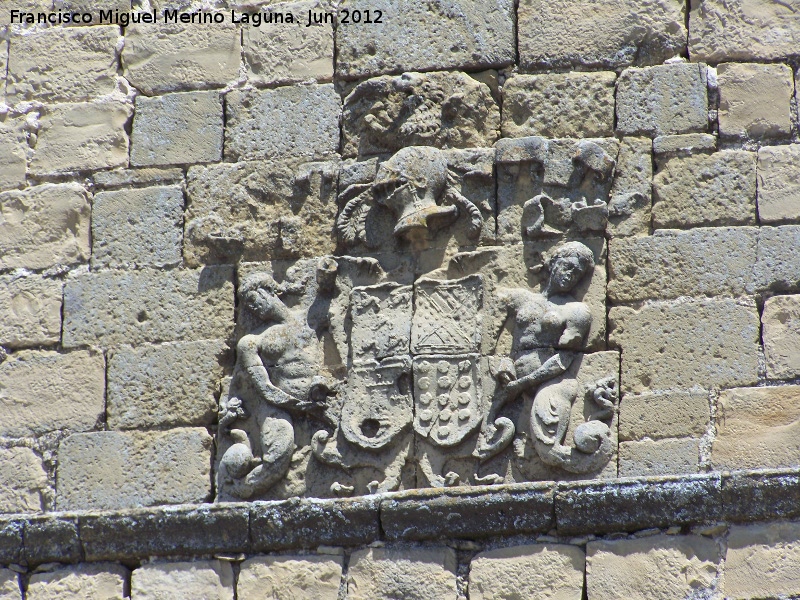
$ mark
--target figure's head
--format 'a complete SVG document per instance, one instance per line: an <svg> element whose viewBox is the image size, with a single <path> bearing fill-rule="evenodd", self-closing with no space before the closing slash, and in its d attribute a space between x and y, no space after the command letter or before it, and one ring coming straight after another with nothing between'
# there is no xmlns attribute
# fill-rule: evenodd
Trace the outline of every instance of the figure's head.
<svg viewBox="0 0 800 600"><path fill-rule="evenodd" d="M548 262L547 266L550 276L548 284L549 293L566 293L572 290L583 278L594 265L594 253L586 246L580 242L572 241L564 244L552 255Z"/></svg>
<svg viewBox="0 0 800 600"><path fill-rule="evenodd" d="M284 315L286 307L278 295L282 287L268 274L261 273L246 277L240 287L240 296L246 307L263 321L281 319Z"/></svg>

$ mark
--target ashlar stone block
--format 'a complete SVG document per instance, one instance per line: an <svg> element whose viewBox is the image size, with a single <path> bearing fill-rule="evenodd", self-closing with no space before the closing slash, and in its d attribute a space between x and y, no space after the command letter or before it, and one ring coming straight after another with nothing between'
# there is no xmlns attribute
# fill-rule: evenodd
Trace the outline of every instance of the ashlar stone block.
<svg viewBox="0 0 800 600"><path fill-rule="evenodd" d="M800 295L788 295L769 298L765 302L762 317L763 338L767 367L767 376L771 379L792 379L800 376Z"/></svg>
<svg viewBox="0 0 800 600"><path fill-rule="evenodd" d="M136 102L131 147L131 164L135 166L162 165L210 162L220 161L222 157L223 125L223 112L220 94L215 91L166 94L155 98L137 97Z"/></svg>
<svg viewBox="0 0 800 600"><path fill-rule="evenodd" d="M92 220L92 267L151 266L172 266L180 263L182 257L183 191L178 185L102 192L96 194L93 201Z"/></svg>
<svg viewBox="0 0 800 600"><path fill-rule="evenodd" d="M761 147L758 152L758 164L757 171L758 191L757 199L759 219L761 223L772 223L791 220L800 220L800 143L786 146Z"/></svg>
<svg viewBox="0 0 800 600"><path fill-rule="evenodd" d="M339 148L339 121L341 110L341 101L332 84L288 86L269 90L233 90L226 95L225 159L230 161L260 159L281 159L292 157L314 160L333 155Z"/></svg>
<svg viewBox="0 0 800 600"><path fill-rule="evenodd" d="M47 475L43 468L41 459L29 448L23 447L12 447L10 448L0 448L0 513L21 513L40 512L44 509L43 501L49 487Z"/></svg>
<svg viewBox="0 0 800 600"><path fill-rule="evenodd" d="M234 600L234 577L231 562L216 560L204 561L165 563L151 563L134 570L131 575L131 595L138 600L194 600L200 598L207 600Z"/></svg>
<svg viewBox="0 0 800 600"><path fill-rule="evenodd" d="M800 462L800 386L789 385L773 387L725 389L720 395L716 427L717 433L712 446L711 459L715 469L725 470L796 467Z"/></svg>
<svg viewBox="0 0 800 600"><path fill-rule="evenodd" d="M101 600L123 598L127 589L127 582L130 572L124 566L114 563L84 563L47 572L35 573L31 576L27 589L26 598L30 600L82 600L86 599Z"/></svg>
<svg viewBox="0 0 800 600"><path fill-rule="evenodd" d="M492 549L481 552L473 558L470 565L469 580L470 599L475 600L498 600L510 598L538 598L545 596L562 600L578 600L582 599L585 558L585 554L579 547L560 544L535 544Z"/></svg>
<svg viewBox="0 0 800 600"><path fill-rule="evenodd" d="M221 266L192 270L159 271L151 269L125 272L105 271L78 274L68 280L65 287L63 343L66 348L85 344L98 344L106 346L152 342L227 338L233 327L234 296L232 266Z"/></svg>
<svg viewBox="0 0 800 600"><path fill-rule="evenodd" d="M102 354L81 350L62 354L52 351L38 351L31 350L16 352L0 365L0 408L5 415L0 424L0 435L12 437L39 435L56 430L85 431L92 429L104 414L105 362Z"/></svg>
<svg viewBox="0 0 800 600"><path fill-rule="evenodd" d="M531 75L516 75L508 79L503 87L503 105L502 136L507 137L518 137L536 135L552 138L567 137L603 137L613 135L614 121L614 88L617 75L612 72L590 73L573 72L565 74Z"/></svg>
<svg viewBox="0 0 800 600"><path fill-rule="evenodd" d="M790 251L800 247L800 225L786 225L785 226L763 227L759 229L757 252L757 258L754 270L755 285L757 290L788 291L796 291L800 285L800 252Z"/></svg>
<svg viewBox="0 0 800 600"><path fill-rule="evenodd" d="M606 233L611 237L621 237L646 234L650 232L651 221L653 160L652 143L649 138L627 137L621 140L608 206L609 215Z"/></svg>
<svg viewBox="0 0 800 600"><path fill-rule="evenodd" d="M165 504L198 503L205 501L210 493L210 472L212 439L205 428L180 428L165 431L135 432L106 431L73 434L59 444L57 477L58 485L56 503L58 510L116 509Z"/></svg>
<svg viewBox="0 0 800 600"><path fill-rule="evenodd" d="M694 438L668 438L657 440L645 440L619 443L619 477L646 476L654 476L693 473L698 472L699 458L699 440Z"/></svg>
<svg viewBox="0 0 800 600"><path fill-rule="evenodd" d="M614 307L610 309L611 343L622 349L622 391L639 393L649 391L686 388L698 385L726 387L755 384L758 378L758 353L759 331L758 311L753 300L717 299L700 300L680 299L675 301L650 302L640 308Z"/></svg>
<svg viewBox="0 0 800 600"><path fill-rule="evenodd" d="M643 68L631 68L623 71L617 82L616 110L617 114L617 132L626 135L647 135L652 137L659 135L705 131L708 126L708 106L706 66L702 64L676 63ZM638 10L642 10L639 3Z"/></svg>
<svg viewBox="0 0 800 600"><path fill-rule="evenodd" d="M115 90L117 75L117 60L116 47L120 37L120 27L109 25L86 27L53 27L36 31L21 31L10 35L10 43L6 95L6 102L13 105L23 101L56 102L80 102L111 93Z"/></svg>
<svg viewBox="0 0 800 600"><path fill-rule="evenodd" d="M525 69L557 68L581 66L617 68L635 65L659 64L668 59L679 54L684 47L687 33L684 16L684 4L677 0L646 0L637 2L632 0L610 3L599 0L562 0L555 3L544 0L521 0L518 11L520 65Z"/></svg>
<svg viewBox="0 0 800 600"><path fill-rule="evenodd" d="M42 345L55 344L60 341L62 293L63 285L61 281L33 275L22 277L0 276L0 345L9 348L21 348Z"/></svg>
<svg viewBox="0 0 800 600"><path fill-rule="evenodd" d="M351 556L347 579L347 599L352 600L372 600L376 598L403 598L409 600L426 600L430 598L455 598L457 593L456 588L456 555L453 549L446 547L398 547L368 548L355 551Z"/></svg>
<svg viewBox="0 0 800 600"><path fill-rule="evenodd" d="M227 21L210 27L182 23L132 24L125 29L125 44L121 56L124 75L131 84L145 94L152 95L160 93L214 87L222 87L227 83L238 78L241 50L240 33L237 26Z"/></svg>
<svg viewBox="0 0 800 600"><path fill-rule="evenodd" d="M791 132L791 113L790 106L794 89L794 80L792 70L789 66L778 64L756 64L724 63L717 66L720 99L719 110L719 130L722 137L755 139L768 138L788 138Z"/></svg>
<svg viewBox="0 0 800 600"><path fill-rule="evenodd" d="M621 441L632 441L648 438L654 440L665 438L690 436L699 437L705 433L710 420L709 392L700 388L695 388L690 390L678 390L654 393L626 394L620 403L619 434Z"/></svg>
<svg viewBox="0 0 800 600"><path fill-rule="evenodd" d="M0 123L0 190L22 187L26 184L27 157L28 146L25 133L24 133L21 120L7 119L4 123ZM3 41L0 37L0 55L2 55ZM0 59L0 72L5 68Z"/></svg>
<svg viewBox="0 0 800 600"><path fill-rule="evenodd" d="M22 594L18 574L10 569L0 568L0 600L22 600Z"/></svg>
<svg viewBox="0 0 800 600"><path fill-rule="evenodd" d="M339 7L339 23L337 29L337 72L349 78L407 71L456 68L475 70L500 67L513 63L515 59L514 21L514 3L509 0L493 0L479 4L462 0L447 4L426 2L421 0L404 1L394 0L345 0ZM380 17L381 23L366 24L367 10L373 22ZM349 22L344 22L344 10L349 11ZM360 12L361 22L357 21L356 11Z"/></svg>
<svg viewBox="0 0 800 600"><path fill-rule="evenodd" d="M44 184L17 191L0 192L0 269L22 268L43 269L59 264L70 265L87 261L89 256L89 234L91 205L85 189L76 183L61 184Z"/></svg>
<svg viewBox="0 0 800 600"><path fill-rule="evenodd" d="M587 544L587 558L586 573L588 597L599 600L609 600L623 598L627 600L671 600L689 597L693 594L714 594L720 559L717 543L713 539L697 536L676 536L656 535L650 537L626 539L611 541L592 541Z"/></svg>
<svg viewBox="0 0 800 600"><path fill-rule="evenodd" d="M653 222L655 228L681 228L720 225L751 225L756 223L756 153L734 150L724 150L708 155L704 154L670 160L653 179Z"/></svg>
<svg viewBox="0 0 800 600"><path fill-rule="evenodd" d="M259 600L263 598L280 598L290 600L338 600L344 557L332 555L307 555L305 556L270 556L250 558L242 563L237 586L237 597L241 600Z"/></svg>

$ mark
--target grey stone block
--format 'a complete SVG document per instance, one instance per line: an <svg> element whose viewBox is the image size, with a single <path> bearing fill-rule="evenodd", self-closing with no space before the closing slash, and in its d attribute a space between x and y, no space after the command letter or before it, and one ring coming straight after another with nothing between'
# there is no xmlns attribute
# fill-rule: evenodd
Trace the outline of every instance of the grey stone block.
<svg viewBox="0 0 800 600"><path fill-rule="evenodd" d="M78 526L77 519L63 516L47 516L28 519L24 525L24 537L23 560L29 565L52 562L73 563L81 561L82 557L81 546L78 534Z"/></svg>
<svg viewBox="0 0 800 600"><path fill-rule="evenodd" d="M722 475L722 488L723 518L727 521L742 523L759 520L786 519L797 519L800 515L800 471L794 470L790 472L747 472L727 473Z"/></svg>

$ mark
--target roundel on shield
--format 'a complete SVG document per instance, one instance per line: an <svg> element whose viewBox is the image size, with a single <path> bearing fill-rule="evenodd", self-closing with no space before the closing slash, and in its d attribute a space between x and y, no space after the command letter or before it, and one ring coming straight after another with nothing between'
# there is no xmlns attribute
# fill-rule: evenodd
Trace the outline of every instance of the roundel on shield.
<svg viewBox="0 0 800 600"><path fill-rule="evenodd" d="M478 355L428 355L415 357L413 365L415 394L414 429L420 435L429 439L433 444L443 447L455 446L461 442L480 425L482 417L480 406L480 386L477 367Z"/></svg>

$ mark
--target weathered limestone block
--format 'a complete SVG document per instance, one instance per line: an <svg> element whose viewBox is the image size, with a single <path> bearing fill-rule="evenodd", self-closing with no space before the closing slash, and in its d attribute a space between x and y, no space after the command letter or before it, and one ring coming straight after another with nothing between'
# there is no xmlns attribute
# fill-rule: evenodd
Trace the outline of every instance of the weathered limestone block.
<svg viewBox="0 0 800 600"><path fill-rule="evenodd" d="M762 316L763 337L768 379L792 379L800 376L800 295L774 296L766 300Z"/></svg>
<svg viewBox="0 0 800 600"><path fill-rule="evenodd" d="M92 178L97 188L106 189L134 186L149 185L169 185L183 182L183 169L176 167L146 167L130 169L118 169L94 173Z"/></svg>
<svg viewBox="0 0 800 600"><path fill-rule="evenodd" d="M66 348L84 344L100 344L107 346L148 342L212 339L225 339L233 328L234 293L232 268L219 266L193 270L158 271L149 269L127 272L105 271L79 274L69 279L65 285L63 343Z"/></svg>
<svg viewBox="0 0 800 600"><path fill-rule="evenodd" d="M590 73L573 72L568 74L517 75L508 79L503 87L503 106L502 135L506 137L519 137L533 135L556 138L561 137L601 137L613 135L614 121L614 91L616 74L612 72Z"/></svg>
<svg viewBox="0 0 800 600"><path fill-rule="evenodd" d="M21 590L17 573L9 569L4 568L0 568L0 600L22 600Z"/></svg>
<svg viewBox="0 0 800 600"><path fill-rule="evenodd" d="M125 44L121 56L124 75L133 86L147 95L191 89L215 87L223 87L228 81L237 80L241 53L240 33L237 27L226 19L225 23L206 26L178 23L132 24L125 29Z"/></svg>
<svg viewBox="0 0 800 600"><path fill-rule="evenodd" d="M791 116L790 105L794 89L793 70L787 65L773 65L726 63L717 66L720 99L719 110L719 129L722 136L728 137L758 139L763 138L788 138L791 132Z"/></svg>
<svg viewBox="0 0 800 600"><path fill-rule="evenodd" d="M711 460L717 470L794 467L800 464L800 386L786 386L754 388L741 388L722 391L717 412L717 434L712 446Z"/></svg>
<svg viewBox="0 0 800 600"><path fill-rule="evenodd" d="M726 598L740 600L761 598L788 597L800 594L800 522L783 522L731 526L727 541L727 550L724 573L722 579L722 591Z"/></svg>
<svg viewBox="0 0 800 600"><path fill-rule="evenodd" d="M179 264L182 257L181 251L183 215L183 192L179 186L166 187L156 187L103 192L96 194L93 200L92 221L92 267L151 266L167 266Z"/></svg>
<svg viewBox="0 0 800 600"><path fill-rule="evenodd" d="M134 432L104 431L71 435L59 444L57 476L58 485L56 503L58 510L115 509L164 504L197 503L205 501L210 492L210 472L212 439L204 428L180 428L164 431Z"/></svg>
<svg viewBox="0 0 800 600"><path fill-rule="evenodd" d="M231 161L271 158L276 159L295 157L311 160L320 159L335 153L339 145L339 121L341 110L341 101L332 84L287 86L269 90L233 90L226 97L225 159Z"/></svg>
<svg viewBox="0 0 800 600"><path fill-rule="evenodd" d="M30 579L27 590L26 598L30 600L111 600L123 597L127 589L127 581L130 573L127 568L115 563L82 563L77 565L65 567L52 571L33 574Z"/></svg>
<svg viewBox="0 0 800 600"><path fill-rule="evenodd" d="M262 22L260 27L243 26L244 56L249 81L257 85L283 84L309 80L330 81L333 76L334 41L332 23L325 23L307 27L309 10L315 13L329 9L324 0L305 0L300 2L282 3L267 7L262 11L265 21L271 12L292 13L296 20L296 24Z"/></svg>
<svg viewBox="0 0 800 600"><path fill-rule="evenodd" d="M27 155L27 143L21 120L8 119L0 125L0 190L22 187L26 184ZM0 73L4 67L0 58ZM2 41L0 37L0 48L2 48Z"/></svg>
<svg viewBox="0 0 800 600"><path fill-rule="evenodd" d="M706 130L708 126L708 107L706 66L701 64L677 63L644 68L633 68L623 71L618 80L616 101L617 121L617 132L626 135L646 135L653 136ZM637 10L642 10L640 3Z"/></svg>
<svg viewBox="0 0 800 600"><path fill-rule="evenodd" d="M714 593L720 559L718 545L713 539L697 536L675 536L657 535L648 537L608 541L592 541L587 544L587 558L586 575L588 598L600 600L616 600L622 598L629 600L671 600L689 597L693 594Z"/></svg>
<svg viewBox="0 0 800 600"><path fill-rule="evenodd" d="M120 27L109 25L87 27L53 27L33 32L29 31L11 34L7 77L6 102L13 105L23 101L56 102L79 102L110 93L115 89L117 74L116 46L120 37Z"/></svg>
<svg viewBox="0 0 800 600"><path fill-rule="evenodd" d="M627 1L610 4L601 0L570 0L554 3L543 0L522 0L519 7L519 43L520 63L523 68L546 68L565 67L574 65L617 68L633 65L658 64L680 53L685 45L686 33L683 3L675 0L646 0L642 2Z"/></svg>
<svg viewBox="0 0 800 600"><path fill-rule="evenodd" d="M347 600L372 600L376 598L401 598L409 600L426 600L430 598L456 598L456 552L448 547L399 547L388 547L370 548L354 551L351 557L347 579Z"/></svg>
<svg viewBox="0 0 800 600"><path fill-rule="evenodd" d="M699 456L699 440L694 438L685 438L679 439L668 438L657 440L645 440L619 443L619 477L644 476L651 476L693 473L698 472Z"/></svg>
<svg viewBox="0 0 800 600"><path fill-rule="evenodd" d="M63 354L51 351L17 351L0 365L0 409L5 414L0 424L0 435L15 437L38 435L65 428L74 432L91 430L104 414L105 362L102 354L81 350Z"/></svg>
<svg viewBox="0 0 800 600"><path fill-rule="evenodd" d="M687 134L680 134L659 136L653 139L652 143L653 149L657 164L657 168L660 169L672 158L690 156L697 153L714 153L717 149L717 136L705 133L689 133Z"/></svg>
<svg viewBox="0 0 800 600"><path fill-rule="evenodd" d="M637 394L626 394L620 403L619 434L621 441L640 440L644 438L656 439L688 436L699 437L705 433L710 421L710 410L708 392L700 388L694 388L690 390L677 390L664 392Z"/></svg>
<svg viewBox="0 0 800 600"><path fill-rule="evenodd" d="M684 300L653 302L638 308L614 307L610 309L611 342L622 349L622 391L640 393L645 391L687 388L696 385L729 387L754 384L758 377L758 352L759 330L758 311L753 301L728 299Z"/></svg>
<svg viewBox="0 0 800 600"><path fill-rule="evenodd" d="M658 230L651 236L631 238L613 239L609 242L609 255L610 277L608 287L609 298L616 302L630 302L647 299L669 299L684 296L736 296L754 292L754 266L757 254L758 229L751 227L699 228L686 231Z"/></svg>
<svg viewBox="0 0 800 600"><path fill-rule="evenodd" d="M176 93L152 98L140 96L136 98L131 145L131 164L135 166L164 165L219 161L222 157L223 127L223 110L220 95L217 91Z"/></svg>
<svg viewBox="0 0 800 600"><path fill-rule="evenodd" d="M790 291L796 291L800 285L800 252L790 251L800 247L800 226L792 225L774 227L763 227L759 229L757 252L757 259L755 267L755 284L757 290Z"/></svg>
<svg viewBox="0 0 800 600"><path fill-rule="evenodd" d="M336 191L338 176L338 162L296 164L257 161L190 168L187 175L188 206L186 216L185 259L189 265L213 263L233 263L243 260L259 261L267 259L325 255L333 252L336 246L334 230L337 212Z"/></svg>
<svg viewBox="0 0 800 600"><path fill-rule="evenodd" d="M133 348L120 347L110 354L108 368L108 426L114 429L125 429L188 425L210 425L215 418L217 405L215 395L224 371L219 361L224 350L224 343L217 341L167 343L162 345Z"/></svg>
<svg viewBox="0 0 800 600"><path fill-rule="evenodd" d="M343 156L350 157L395 152L407 146L435 146L441 148L466 148L491 146L498 137L500 126L499 109L487 85L463 73L451 72L418 73L411 72L398 76L382 76L364 82L355 87L344 101L343 124Z"/></svg>
<svg viewBox="0 0 800 600"><path fill-rule="evenodd" d="M800 220L800 143L786 146L763 147L758 150L758 215L761 223L773 223L788 220Z"/></svg>
<svg viewBox="0 0 800 600"><path fill-rule="evenodd" d="M231 562L216 560L204 561L167 563L149 563L133 571L131 575L131 597L140 600L193 600L201 598L205 600L234 600L234 577Z"/></svg>
<svg viewBox="0 0 800 600"><path fill-rule="evenodd" d="M716 63L728 60L772 60L797 54L800 43L800 14L792 2L764 2L760 0L692 0L691 5L688 42L690 58L694 61L705 61Z"/></svg>
<svg viewBox="0 0 800 600"><path fill-rule="evenodd" d="M651 221L653 159L652 152L652 142L648 138L626 137L621 140L608 207L609 214L606 232L612 237L620 237L645 234L649 234Z"/></svg>
<svg viewBox="0 0 800 600"><path fill-rule="evenodd" d="M46 492L48 487L48 478L43 468L41 459L29 448L20 447L0 448L0 513L13 513L40 512L43 508L43 496Z"/></svg>
<svg viewBox="0 0 800 600"><path fill-rule="evenodd" d="M308 555L306 556L279 556L255 557L247 560L242 563L237 586L237 597L241 600L259 600L263 598L280 598L288 600L337 600L342 576L343 556Z"/></svg>
<svg viewBox="0 0 800 600"><path fill-rule="evenodd" d="M339 7L339 23L337 29L337 72L346 77L356 77L415 70L458 68L474 70L504 66L515 61L514 21L514 3L509 0L495 0L478 4L461 0L449 4L424 2L420 0L407 1L391 0L345 0ZM380 10L382 23L365 24L367 11L375 21ZM350 23L343 23L344 10L350 11ZM361 11L362 23L356 22L356 11Z"/></svg>
<svg viewBox="0 0 800 600"><path fill-rule="evenodd" d="M40 345L55 344L60 341L62 293L63 284L60 280L45 278L35 275L22 277L0 276L0 345L9 348L21 348Z"/></svg>
<svg viewBox="0 0 800 600"><path fill-rule="evenodd" d="M469 591L471 600L498 600L512 598L537 598L545 596L562 600L578 600L582 599L585 558L584 552L578 547L559 544L536 544L493 549L481 552L471 560L469 576Z"/></svg>
<svg viewBox="0 0 800 600"><path fill-rule="evenodd" d="M129 0L52 0L52 6L57 10L68 11L88 12L98 16L99 10L118 10L121 12L127 12L131 7ZM50 9L49 2L46 9ZM97 22L97 17L95 17L95 22Z"/></svg>
<svg viewBox="0 0 800 600"><path fill-rule="evenodd" d="M41 174L91 170L128 165L128 137L125 126L133 111L129 104L117 101L102 102L59 104L46 107L40 119L40 127L34 153L30 163L30 171L35 174Z"/></svg>
<svg viewBox="0 0 800 600"><path fill-rule="evenodd" d="M58 264L73 264L87 261L89 254L89 233L91 205L85 189L76 183L62 184L44 184L23 190L0 193L0 269L19 268L42 269Z"/></svg>
<svg viewBox="0 0 800 600"><path fill-rule="evenodd" d="M710 155L698 155L670 160L653 179L653 220L655 228L682 228L698 226L756 224L756 153L736 150L724 150Z"/></svg>

